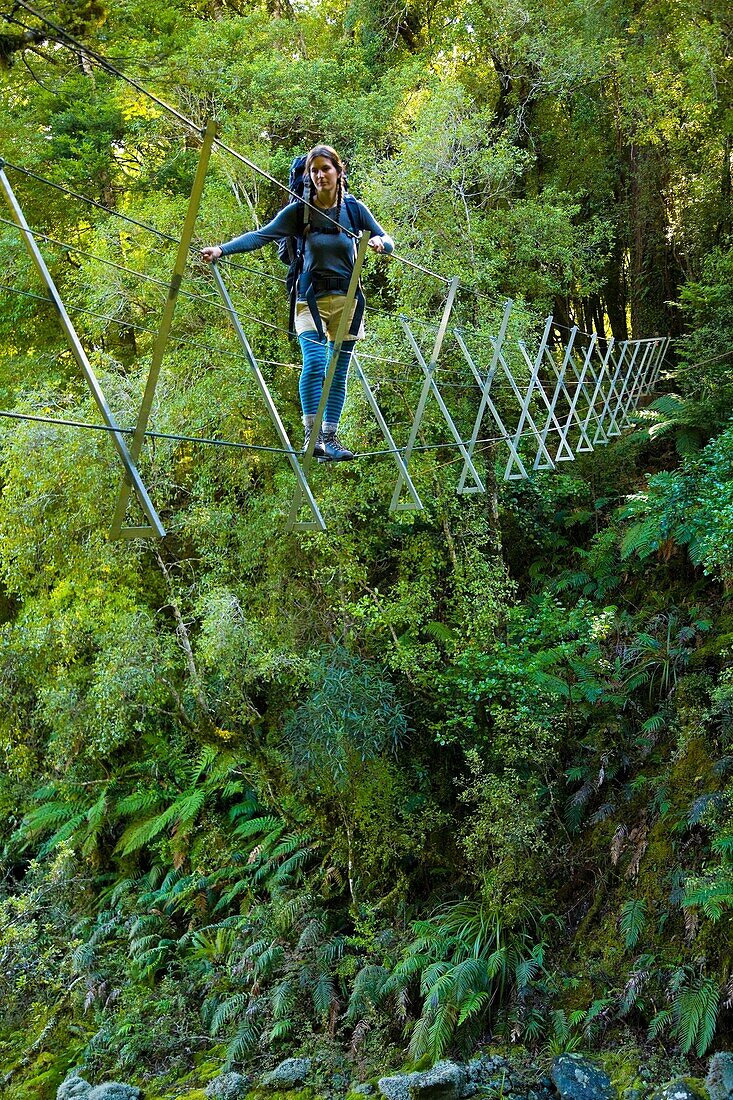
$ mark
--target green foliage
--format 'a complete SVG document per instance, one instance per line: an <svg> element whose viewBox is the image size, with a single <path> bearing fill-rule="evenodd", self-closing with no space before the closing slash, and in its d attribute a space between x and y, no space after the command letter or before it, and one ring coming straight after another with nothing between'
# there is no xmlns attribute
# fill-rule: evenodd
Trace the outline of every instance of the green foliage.
<svg viewBox="0 0 733 1100"><path fill-rule="evenodd" d="M545 944L537 939L537 914L527 910L514 927L506 926L500 909L486 902L465 901L444 907L430 919L413 924L413 938L389 979L374 970L361 979L358 992L349 1008L352 1014L368 987L373 1003L379 1003L385 996L406 990L413 981L418 980L423 1009L411 1030L410 1053L416 1060L428 1054L431 1062L439 1059L454 1042L465 1044L491 1019L498 1022L507 1010L512 996L521 995L543 969Z"/></svg>
<svg viewBox="0 0 733 1100"><path fill-rule="evenodd" d="M400 1059L406 1033L413 1058L468 1051L487 1030L549 1053L648 1036L667 1063L679 1051L700 1056L726 1037L733 872L730 809L733 725L730 676L733 521L731 395L730 22L720 7L558 5L554 0L459 5L168 3L68 1L53 16L102 52L125 42L124 67L197 121L215 115L222 138L282 180L292 156L324 138L346 153L352 189L368 201L407 257L463 282L452 316L483 369L506 297L514 299L510 337L532 343L544 316L616 340L671 331L675 338L643 429L558 470L500 485L503 443L476 454L490 493L457 496L455 452L417 449L411 462L427 510L389 514L391 460L313 471L314 490L329 519L328 535L284 532L293 474L280 457L159 439L144 446L139 464L170 534L163 545L106 539L122 471L105 434L7 421L0 432L0 881L2 1087L51 1097L70 1064L191 1090L224 1062L240 1069L314 1047L348 1045L365 1077ZM0 37L0 64L8 64L0 112L4 157L108 206L109 215L8 168L29 223L89 255L43 241L44 254L119 423L135 423L197 158L197 139L128 84L48 40L32 15L26 37L11 22ZM180 298L153 411L156 429L268 446L275 440L203 265L190 263ZM7 285L0 314L0 389L3 408L88 421L97 414L48 304L13 226L0 228L0 283ZM421 389L397 315L408 313L428 353L445 283L393 260L367 267L370 338L363 355L390 423L410 420ZM300 425L278 261L269 249L227 275L289 432ZM224 239L269 217L283 200L279 188L221 154L211 164L195 244ZM448 334L440 364L456 424L470 433L477 407L452 371L465 369ZM383 446L361 396L351 392L343 424L361 452ZM430 401L419 445L443 438L444 425ZM515 407L515 394L496 377L498 411ZM114 218L115 210L154 226L171 241Z"/></svg>
<svg viewBox="0 0 733 1100"><path fill-rule="evenodd" d="M327 776L337 790L341 790L351 782L353 770L390 750L394 752L404 739L407 731L406 719L390 683L381 679L366 666L342 651L322 658L314 668L314 689L307 702L297 709L285 728L285 735L297 772L304 776L316 776L320 784Z"/></svg>

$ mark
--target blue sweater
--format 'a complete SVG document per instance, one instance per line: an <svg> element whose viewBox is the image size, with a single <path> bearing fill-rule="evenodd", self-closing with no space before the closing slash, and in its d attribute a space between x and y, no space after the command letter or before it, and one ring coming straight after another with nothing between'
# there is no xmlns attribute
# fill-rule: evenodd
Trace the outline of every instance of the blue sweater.
<svg viewBox="0 0 733 1100"><path fill-rule="evenodd" d="M347 233L319 232L319 230L336 228L331 220L336 218L336 206L322 213L328 216L324 218L319 210L310 209L310 228L306 238L303 269L304 282L317 281L319 277L337 276L349 280L353 268L354 254L354 241ZM246 233L220 246L224 256L240 252L251 252L269 243L291 236L296 236L298 229L298 204L292 203L285 207L262 229ZM385 237L385 252L393 252L394 244L365 205L358 200L350 199L351 211L358 230L368 232L370 237L378 236ZM339 225L351 232L355 232L343 203L339 218ZM322 295L330 292L325 290L316 293Z"/></svg>

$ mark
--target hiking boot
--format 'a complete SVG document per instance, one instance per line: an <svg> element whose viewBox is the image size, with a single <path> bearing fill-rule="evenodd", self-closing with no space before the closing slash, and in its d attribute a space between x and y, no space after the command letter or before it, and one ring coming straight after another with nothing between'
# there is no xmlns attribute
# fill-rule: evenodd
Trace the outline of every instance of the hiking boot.
<svg viewBox="0 0 733 1100"><path fill-rule="evenodd" d="M334 430L333 432L323 432L321 437L324 453L319 459L319 461L348 461L354 459L354 453L343 445L338 438Z"/></svg>
<svg viewBox="0 0 733 1100"><path fill-rule="evenodd" d="M323 442L323 433L320 431L314 447L313 456L320 460L324 459L326 454L325 448ZM304 433L303 455L307 452L311 434L311 428L305 426Z"/></svg>

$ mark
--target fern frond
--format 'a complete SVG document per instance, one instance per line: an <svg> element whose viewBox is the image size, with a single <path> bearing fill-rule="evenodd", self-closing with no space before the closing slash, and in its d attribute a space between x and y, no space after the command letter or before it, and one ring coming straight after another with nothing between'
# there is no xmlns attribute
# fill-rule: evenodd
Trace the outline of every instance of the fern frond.
<svg viewBox="0 0 733 1100"><path fill-rule="evenodd" d="M132 824L125 829L115 849L121 856L126 856L143 847L162 834L175 818L176 808L175 803L161 813L140 823Z"/></svg>
<svg viewBox="0 0 733 1100"><path fill-rule="evenodd" d="M242 993L238 993L229 998L221 1003L213 1014L211 1022L211 1031L212 1035L216 1035L222 1028L226 1026L239 1015L245 1011L249 1003L249 998L247 994Z"/></svg>
<svg viewBox="0 0 733 1100"><path fill-rule="evenodd" d="M634 947L643 931L646 923L647 908L645 899L631 899L622 906L620 922L621 931L624 937L627 949Z"/></svg>
<svg viewBox="0 0 733 1100"><path fill-rule="evenodd" d="M449 1046L454 1034L457 1022L457 1010L455 1005L451 1003L443 1003L437 1008L429 1033L429 1052L434 1059L438 1060Z"/></svg>
<svg viewBox="0 0 733 1100"><path fill-rule="evenodd" d="M253 1021L248 1019L244 1023L227 1049L225 1068L229 1069L234 1064L247 1058L257 1047L260 1037L260 1030Z"/></svg>
<svg viewBox="0 0 733 1100"><path fill-rule="evenodd" d="M164 797L159 788L150 790L136 791L114 802L112 810L113 816L118 819L133 814L143 813L148 814L155 809L164 801Z"/></svg>
<svg viewBox="0 0 733 1100"><path fill-rule="evenodd" d="M239 823L233 831L235 836L245 838L263 833L271 833L277 830L278 834L284 827L282 822L274 816L270 815L265 817L251 818Z"/></svg>
<svg viewBox="0 0 733 1100"><path fill-rule="evenodd" d="M712 978L700 977L691 982L679 992L674 1002L673 1011L675 1019L675 1035L680 1041L683 1052L688 1053L694 1044L699 1057L703 1055L709 1046L715 1033L720 1000L720 990L718 985Z"/></svg>
<svg viewBox="0 0 733 1100"><path fill-rule="evenodd" d="M491 998L489 992L477 992L470 995L462 1005L457 1023L457 1027L461 1027L466 1021L480 1014L490 1002Z"/></svg>
<svg viewBox="0 0 733 1100"><path fill-rule="evenodd" d="M39 856L45 856L60 844L71 838L74 834L86 820L86 811L82 811L67 821L39 848Z"/></svg>
<svg viewBox="0 0 733 1100"><path fill-rule="evenodd" d="M295 990L291 981L286 979L276 985L271 998L271 1005L274 1019L277 1020L285 1019L290 1013L295 1003Z"/></svg>
<svg viewBox="0 0 733 1100"><path fill-rule="evenodd" d="M650 1022L648 1030L648 1037L655 1040L673 1023L673 1015L672 1011L666 1009L657 1012Z"/></svg>
<svg viewBox="0 0 733 1100"><path fill-rule="evenodd" d="M320 1016L325 1016L329 1011L336 998L335 986L332 978L328 973L322 972L319 976L318 980L313 990L313 1003L316 1013Z"/></svg>
<svg viewBox="0 0 733 1100"><path fill-rule="evenodd" d="M292 1032L295 1025L293 1021L289 1019L282 1019L276 1021L273 1025L268 1034L268 1040L273 1042L279 1039L289 1036Z"/></svg>

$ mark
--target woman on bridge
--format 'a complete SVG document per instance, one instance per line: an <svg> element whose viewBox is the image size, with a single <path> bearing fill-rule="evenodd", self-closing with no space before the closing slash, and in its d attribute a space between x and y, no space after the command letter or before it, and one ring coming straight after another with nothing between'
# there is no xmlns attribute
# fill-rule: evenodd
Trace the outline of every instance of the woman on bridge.
<svg viewBox="0 0 733 1100"><path fill-rule="evenodd" d="M298 280L295 322L303 359L299 388L305 432L304 452L308 446L322 392L326 368L334 349L333 343L344 306L355 257L353 235L360 232L370 233L369 245L376 253L391 253L395 246L364 204L346 195L344 165L338 153L328 145L317 145L307 154L304 171L306 181L310 180L313 209L308 212L307 226L303 228L302 203L293 202L286 206L262 229L246 233L224 244L203 248L201 257L209 263L234 253L254 251L267 243L300 236L304 239L302 272ZM364 337L362 296L352 307L347 335L341 347L325 409L322 427L312 453L321 461L344 461L355 457L338 439L337 430L345 399L348 368L355 342Z"/></svg>

